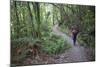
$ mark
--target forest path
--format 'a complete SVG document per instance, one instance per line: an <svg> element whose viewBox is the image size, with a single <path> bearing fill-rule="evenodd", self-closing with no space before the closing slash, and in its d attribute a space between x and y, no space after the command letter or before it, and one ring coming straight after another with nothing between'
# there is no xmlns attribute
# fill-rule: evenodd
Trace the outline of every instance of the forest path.
<svg viewBox="0 0 100 67"><path fill-rule="evenodd" d="M77 62L81 62L94 61L95 59L94 55L95 57L95 50L88 48L84 48L86 47L80 46L81 45L77 42L76 41L77 46L76 44L74 47L72 38L68 35L60 31L60 27L57 26L59 25L55 25L54 27L53 25L53 31L52 31L55 35L60 36L66 40L64 41L68 41L66 42L72 47L70 48L67 50L66 50L62 53L55 55L51 56L44 54L43 53L38 56L34 59L28 58L22 63L25 65L26 65L30 64L28 65L33 64L55 64L53 63L57 64L66 63Z"/></svg>
<svg viewBox="0 0 100 67"><path fill-rule="evenodd" d="M60 31L59 27L57 26L59 25L55 25L53 28L53 33L54 31L55 35L62 36L67 42L67 43L71 45L71 48L70 49L65 51L64 53L60 54L56 57L55 58L55 62L58 63L72 62L79 62L84 61L88 61L87 57L86 53L87 54L84 47L79 45L79 44L77 41L76 44L78 45L74 46L73 43L72 38L64 33Z"/></svg>

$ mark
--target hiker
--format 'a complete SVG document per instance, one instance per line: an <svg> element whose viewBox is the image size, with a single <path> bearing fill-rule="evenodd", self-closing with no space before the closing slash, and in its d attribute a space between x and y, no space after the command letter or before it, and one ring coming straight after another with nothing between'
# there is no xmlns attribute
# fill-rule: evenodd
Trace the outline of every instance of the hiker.
<svg viewBox="0 0 100 67"><path fill-rule="evenodd" d="M79 32L79 30L77 26L72 26L71 30L73 42L74 45L76 45L77 36Z"/></svg>

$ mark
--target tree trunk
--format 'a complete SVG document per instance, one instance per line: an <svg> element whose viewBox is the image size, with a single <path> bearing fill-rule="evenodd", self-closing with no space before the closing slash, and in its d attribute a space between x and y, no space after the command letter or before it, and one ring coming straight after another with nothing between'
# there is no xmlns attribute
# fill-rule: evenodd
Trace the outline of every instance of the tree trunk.
<svg viewBox="0 0 100 67"><path fill-rule="evenodd" d="M40 16L40 4L37 2L33 3L33 4L35 15L37 26L37 37L40 38L41 36L40 25L41 25Z"/></svg>
<svg viewBox="0 0 100 67"><path fill-rule="evenodd" d="M31 22L32 32L31 30L31 35L34 37L36 37L35 31L34 27L35 27L33 23L34 23L33 16L31 11L30 4L31 3L27 2L27 8L28 8L31 21L30 24Z"/></svg>
<svg viewBox="0 0 100 67"><path fill-rule="evenodd" d="M19 21L20 23L17 10L17 4L15 0L14 2L14 7L16 18L16 22L17 20L16 25L16 26L15 30L17 34L17 36L15 37L19 38Z"/></svg>

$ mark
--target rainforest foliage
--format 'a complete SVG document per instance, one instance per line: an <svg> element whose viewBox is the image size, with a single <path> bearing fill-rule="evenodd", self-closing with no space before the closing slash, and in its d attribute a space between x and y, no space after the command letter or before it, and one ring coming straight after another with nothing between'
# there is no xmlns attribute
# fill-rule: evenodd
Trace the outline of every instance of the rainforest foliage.
<svg viewBox="0 0 100 67"><path fill-rule="evenodd" d="M93 48L95 47L95 8L94 6L78 5L64 4L48 3L30 2L24 1L26 2L16 1L11 1L11 24L10 22L11 30L11 42L12 54L14 57L17 53L22 55L24 58L27 53L29 47L30 49L30 46L37 50L39 53L43 52L50 55L58 54L63 52L67 49L71 48L70 46L65 39L61 37L54 34L52 30L53 26L57 24L59 25L61 31L65 33L70 36L70 30L71 26L76 25L77 25L80 31L79 32L78 36L78 40L80 44L80 45Z"/></svg>

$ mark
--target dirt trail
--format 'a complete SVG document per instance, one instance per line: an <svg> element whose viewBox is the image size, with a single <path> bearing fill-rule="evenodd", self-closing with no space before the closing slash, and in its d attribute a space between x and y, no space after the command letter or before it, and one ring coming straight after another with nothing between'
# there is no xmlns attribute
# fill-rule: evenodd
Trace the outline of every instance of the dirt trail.
<svg viewBox="0 0 100 67"><path fill-rule="evenodd" d="M65 63L78 62L93 61L94 61L95 57L94 59L95 51L94 52L92 48L91 50L86 48L85 49L82 45L81 47L80 45L77 41L76 44L78 45L74 46L73 43L72 38L59 30L61 29L57 26L59 25L55 25L53 28L53 33L56 35L63 37L65 40L66 42L67 40L67 43L71 45L71 48L70 49L65 51L65 52L58 55L50 56L43 54L45 55L41 54L43 55L39 55L39 57L34 59L27 58L24 62L23 64L26 65L30 64L28 65L34 64L32 65L39 64L56 64Z"/></svg>
<svg viewBox="0 0 100 67"><path fill-rule="evenodd" d="M76 44L78 45L75 46L73 45L72 38L67 35L66 34L61 32L59 29L58 25L56 25L53 27L53 31L56 35L61 36L67 41L67 43L71 45L73 47L71 48L70 49L65 51L64 53L57 56L59 58L55 58L55 62L58 63L72 62L79 62L84 61L88 61L87 57L86 53L87 54L84 47L80 46L77 41Z"/></svg>

